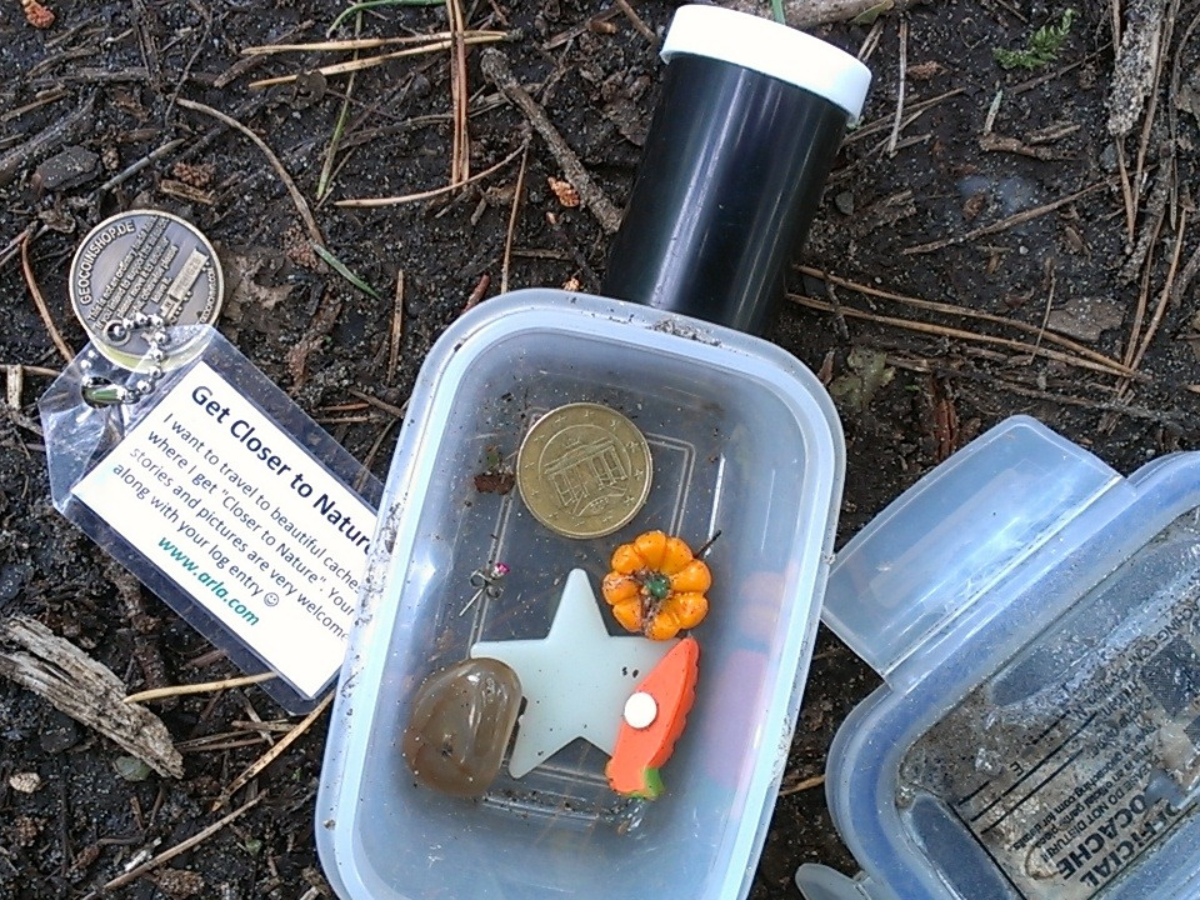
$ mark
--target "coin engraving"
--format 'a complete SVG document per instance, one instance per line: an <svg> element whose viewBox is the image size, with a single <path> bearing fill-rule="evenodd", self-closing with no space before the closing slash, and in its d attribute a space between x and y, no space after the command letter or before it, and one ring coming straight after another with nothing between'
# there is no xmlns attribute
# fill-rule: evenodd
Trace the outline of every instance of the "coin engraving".
<svg viewBox="0 0 1200 900"><path fill-rule="evenodd" d="M517 460L517 486L528 509L539 522L559 534L574 538L600 537L612 533L633 519L646 500L652 479L652 459L646 439L629 419L604 405L589 403L574 403L549 411L534 424L522 443Z"/></svg>
<svg viewBox="0 0 1200 900"><path fill-rule="evenodd" d="M210 243L194 226L170 214L149 210L125 212L100 223L84 239L73 258L69 283L72 305L81 323L100 350L120 365L135 365L149 348L147 333L125 327L126 321L140 313L160 316L167 325L214 324L223 300L223 276L216 254Z"/></svg>

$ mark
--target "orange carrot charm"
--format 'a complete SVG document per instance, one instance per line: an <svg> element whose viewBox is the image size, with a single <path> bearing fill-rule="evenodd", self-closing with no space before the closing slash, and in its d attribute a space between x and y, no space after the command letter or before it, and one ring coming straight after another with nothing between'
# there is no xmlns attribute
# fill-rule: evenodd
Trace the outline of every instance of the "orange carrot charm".
<svg viewBox="0 0 1200 900"><path fill-rule="evenodd" d="M676 742L683 732L688 714L695 700L695 687L698 677L699 644L691 636L679 642L642 681L627 702L613 755L605 769L611 789L623 795L654 799L664 790L658 769L671 757Z"/></svg>

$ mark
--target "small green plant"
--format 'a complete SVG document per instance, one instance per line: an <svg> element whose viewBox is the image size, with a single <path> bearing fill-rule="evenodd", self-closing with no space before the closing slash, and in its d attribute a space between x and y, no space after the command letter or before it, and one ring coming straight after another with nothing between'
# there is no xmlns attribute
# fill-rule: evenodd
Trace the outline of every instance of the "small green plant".
<svg viewBox="0 0 1200 900"><path fill-rule="evenodd" d="M1073 8L1067 8L1062 14L1060 21L1056 24L1050 23L1040 28L1029 37L1024 50L993 49L994 56L999 65L1006 70L1017 68L1038 69L1056 60L1059 52L1068 37L1077 13Z"/></svg>

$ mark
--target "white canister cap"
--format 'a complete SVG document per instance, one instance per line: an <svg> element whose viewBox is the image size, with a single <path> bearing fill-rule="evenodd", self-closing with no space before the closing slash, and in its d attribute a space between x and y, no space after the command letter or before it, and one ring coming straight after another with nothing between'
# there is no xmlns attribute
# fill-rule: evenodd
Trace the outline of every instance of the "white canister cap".
<svg viewBox="0 0 1200 900"><path fill-rule="evenodd" d="M667 33L660 55L668 63L678 55L697 55L731 63L784 81L823 97L848 112L852 121L859 119L872 76L869 69L853 56L820 39L764 18L715 6L688 5L678 8Z"/></svg>

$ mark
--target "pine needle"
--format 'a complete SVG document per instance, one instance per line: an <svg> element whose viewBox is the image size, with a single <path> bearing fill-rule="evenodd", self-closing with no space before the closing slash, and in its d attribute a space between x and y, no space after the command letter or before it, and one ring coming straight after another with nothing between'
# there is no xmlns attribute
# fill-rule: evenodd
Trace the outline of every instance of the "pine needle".
<svg viewBox="0 0 1200 900"><path fill-rule="evenodd" d="M388 6L437 6L444 5L445 0L364 0L366 1L354 4L341 12L335 19L327 31L327 36L332 35L341 24L351 16L360 12Z"/></svg>
<svg viewBox="0 0 1200 900"><path fill-rule="evenodd" d="M340 275L352 284L375 299L381 299L381 295L363 279L352 271L331 252L323 246L314 243L312 246L317 255Z"/></svg>

